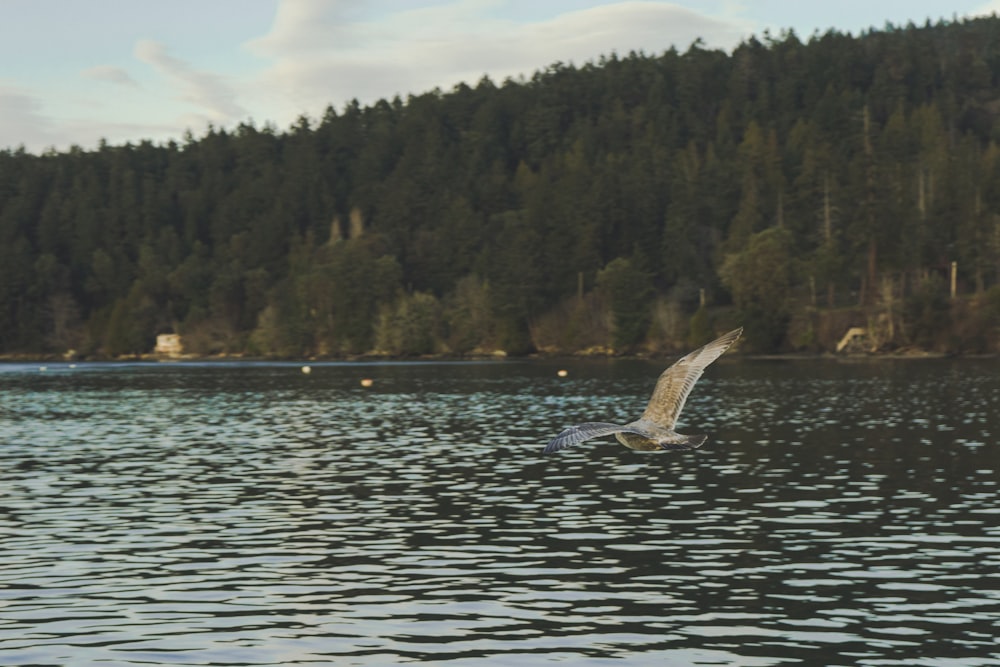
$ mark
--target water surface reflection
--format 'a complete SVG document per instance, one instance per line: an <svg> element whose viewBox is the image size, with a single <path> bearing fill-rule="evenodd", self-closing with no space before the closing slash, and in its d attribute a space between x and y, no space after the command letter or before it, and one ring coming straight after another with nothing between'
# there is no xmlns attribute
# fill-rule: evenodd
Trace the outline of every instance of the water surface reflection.
<svg viewBox="0 0 1000 667"><path fill-rule="evenodd" d="M1000 429L1000 367L994 362L933 361L901 363L720 362L699 383L684 412L684 432L711 434L705 448L693 453L643 454L598 441L543 458L539 451L565 425L589 419L632 419L642 408L661 365L635 361L568 363L569 378L558 378L551 363L315 364L307 377L293 364L108 365L0 367L0 584L0 663L7 665L50 664L275 665L516 664L761 665L1000 665L1000 535L996 437Z"/></svg>

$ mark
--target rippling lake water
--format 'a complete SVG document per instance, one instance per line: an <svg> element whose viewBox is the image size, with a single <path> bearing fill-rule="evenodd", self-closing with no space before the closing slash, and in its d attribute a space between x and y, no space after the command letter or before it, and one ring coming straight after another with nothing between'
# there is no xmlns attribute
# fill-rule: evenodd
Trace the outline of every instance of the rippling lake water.
<svg viewBox="0 0 1000 667"><path fill-rule="evenodd" d="M710 434L698 452L637 453L607 438L544 457L540 450L562 427L584 420L628 420L640 414L665 361L317 364L308 376L295 364L160 364L0 365L0 665L552 665L1000 665L1000 363L994 360L831 362L725 360L710 367L687 403L679 431Z"/></svg>

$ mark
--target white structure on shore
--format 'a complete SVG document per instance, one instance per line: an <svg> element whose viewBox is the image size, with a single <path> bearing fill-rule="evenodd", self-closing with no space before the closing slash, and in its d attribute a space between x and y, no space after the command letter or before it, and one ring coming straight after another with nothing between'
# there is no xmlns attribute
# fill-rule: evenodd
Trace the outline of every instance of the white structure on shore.
<svg viewBox="0 0 1000 667"><path fill-rule="evenodd" d="M183 347L180 334L157 334L156 345L154 349L154 354L172 357L183 355Z"/></svg>
<svg viewBox="0 0 1000 667"><path fill-rule="evenodd" d="M871 347L868 337L868 329L861 327L850 327L836 347L837 353L861 350L866 351Z"/></svg>

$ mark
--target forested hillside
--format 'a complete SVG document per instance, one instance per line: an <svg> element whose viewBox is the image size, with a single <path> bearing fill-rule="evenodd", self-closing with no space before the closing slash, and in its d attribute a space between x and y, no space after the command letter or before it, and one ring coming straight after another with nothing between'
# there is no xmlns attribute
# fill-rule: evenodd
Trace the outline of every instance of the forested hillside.
<svg viewBox="0 0 1000 667"><path fill-rule="evenodd" d="M858 37L830 32L802 41L792 33L749 40L730 54L693 45L685 52L605 57L580 67L556 63L524 80L478 83L362 106L354 103L283 130L247 124L161 145L145 143L33 155L22 150L0 151L0 353L64 353L68 348L93 357L149 352L157 333L179 331L189 352L292 356L495 351L671 350L705 338L712 328L744 322L751 350L820 349L847 324L870 326L880 345L980 351L996 350L1000 297L1000 19L989 19L875 31ZM955 300L950 295L951 262L957 267Z"/></svg>

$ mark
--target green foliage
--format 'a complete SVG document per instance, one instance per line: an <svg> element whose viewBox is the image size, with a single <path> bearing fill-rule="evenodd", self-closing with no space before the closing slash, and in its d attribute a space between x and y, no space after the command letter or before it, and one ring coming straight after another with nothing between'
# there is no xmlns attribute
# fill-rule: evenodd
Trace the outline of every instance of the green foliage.
<svg viewBox="0 0 1000 667"><path fill-rule="evenodd" d="M415 292L417 293L401 295L395 303L383 306L379 315L375 338L375 346L377 351L395 356L407 356L426 355L435 352L436 341L440 339L441 323L441 307L437 299L429 293Z"/></svg>
<svg viewBox="0 0 1000 667"><path fill-rule="evenodd" d="M490 351L496 344L496 321L493 315L490 285L474 275L468 275L459 280L444 304L444 315L447 325L446 347L451 353L463 354L472 352L479 348L483 351Z"/></svg>
<svg viewBox="0 0 1000 667"><path fill-rule="evenodd" d="M113 306L104 335L104 351L109 355L114 356L139 354L150 351L153 345L152 337L145 332L149 330L144 320L153 316L152 305L146 296L136 290L126 298L119 299Z"/></svg>
<svg viewBox="0 0 1000 667"><path fill-rule="evenodd" d="M252 339L255 353L285 356L309 354L357 354L370 350L374 341L374 327L380 304L388 304L400 289L400 267L395 258L385 255L377 256L378 248L363 238L329 243L316 248L308 236L303 242L293 244L290 269L287 278L276 286L262 303ZM244 283L254 275L249 274L244 277Z"/></svg>
<svg viewBox="0 0 1000 667"><path fill-rule="evenodd" d="M996 285L991 288L983 295L984 309L984 314L986 318L996 326L1000 326L1000 285Z"/></svg>
<svg viewBox="0 0 1000 667"><path fill-rule="evenodd" d="M650 275L638 267L635 261L624 258L616 258L597 274L597 286L604 293L613 313L613 344L616 349L626 351L634 349L642 340L648 331L651 319L650 305L654 294Z"/></svg>
<svg viewBox="0 0 1000 667"><path fill-rule="evenodd" d="M950 306L948 290L944 280L935 274L923 279L915 291L904 303L903 319L911 342L923 347L931 349L937 348L944 342L949 327L950 315Z"/></svg>
<svg viewBox="0 0 1000 667"><path fill-rule="evenodd" d="M688 347L692 349L699 347L709 342L713 339L714 333L706 307L702 306L695 312L690 321L686 343Z"/></svg>
<svg viewBox="0 0 1000 667"><path fill-rule="evenodd" d="M673 345L650 312L657 300L672 299L671 323L690 317L700 288L719 306L727 288L756 350L773 349L787 341L790 316L812 305L880 307L880 284L905 285L907 331L926 343L941 309L916 278L958 261L960 290L981 293L1000 283L1000 130L993 102L1000 73L1000 18L983 18L851 35L830 32L802 41L792 33L748 39L730 54L694 44L685 53L610 55L580 67L556 63L523 81L490 82L329 110L318 120L302 118L285 131L245 123L158 146L148 142L33 155L23 150L0 152L0 353L58 352L73 344L89 353L124 354L148 351L157 332L179 330L195 351L273 355L348 355L383 348L411 354L442 350L462 353L502 348L513 354L566 345L600 347L612 312L614 347ZM989 318L983 314L976 340L989 340ZM389 331L400 321L410 328L405 337ZM694 319L690 337L701 338L702 322Z"/></svg>
<svg viewBox="0 0 1000 667"><path fill-rule="evenodd" d="M789 297L794 277L791 233L781 228L771 228L751 236L743 250L727 255L719 271L722 282L729 290L744 323L746 338L751 347L761 351L772 350L780 344L787 328L789 316Z"/></svg>

